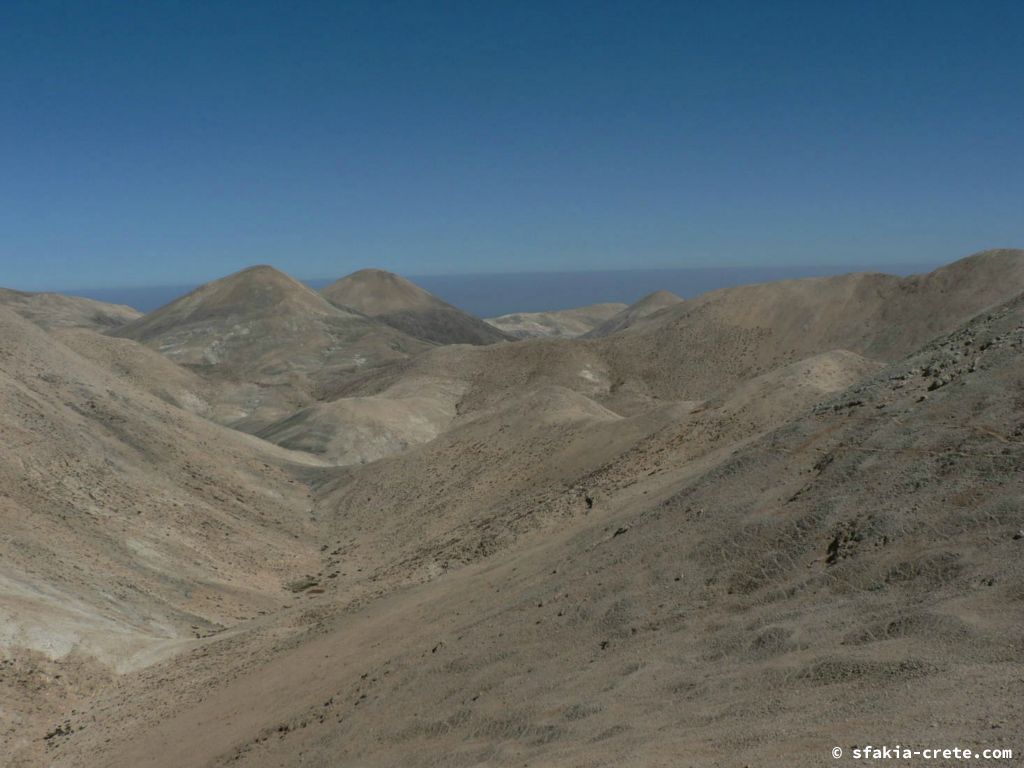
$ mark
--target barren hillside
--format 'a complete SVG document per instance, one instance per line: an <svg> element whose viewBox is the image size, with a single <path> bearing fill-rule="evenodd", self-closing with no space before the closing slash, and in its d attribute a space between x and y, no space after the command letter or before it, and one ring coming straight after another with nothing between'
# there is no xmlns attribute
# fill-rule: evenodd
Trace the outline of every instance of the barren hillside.
<svg viewBox="0 0 1024 768"><path fill-rule="evenodd" d="M340 309L351 309L394 327L416 338L439 344L488 344L511 340L511 336L475 317L441 300L402 277L382 270L366 269L352 274L335 282L321 291L325 298Z"/></svg>
<svg viewBox="0 0 1024 768"><path fill-rule="evenodd" d="M590 338L600 338L626 329L632 326L642 319L669 307L675 306L683 301L680 297L668 291L661 290L648 295L633 304L623 308L617 313L592 329L584 335Z"/></svg>
<svg viewBox="0 0 1024 768"><path fill-rule="evenodd" d="M142 313L129 306L110 304L89 299L53 293L33 293L0 288L0 306L5 307L46 329L62 327L76 327L109 330L128 323L141 317Z"/></svg>
<svg viewBox="0 0 1024 768"><path fill-rule="evenodd" d="M635 474L624 464L621 488L577 509L572 524L524 537L509 551L348 608L328 602L276 619L305 625L304 633L280 647L265 620L229 643L204 643L202 653L131 675L119 691L99 695L85 717L90 727L59 739L49 753L56 765L275 765L293 763L379 765L499 764L674 765L681 755L705 762L752 762L769 752L790 765L819 765L831 747L874 741L1009 746L1021 715L1019 617L1022 598L1020 441L1024 296L979 318L737 447L718 450L664 472ZM578 401L578 395L554 396L555 414L592 430L617 418ZM258 662L247 670L233 658L240 653ZM186 684L201 700L176 695ZM391 518L396 508L383 503L379 515ZM354 520L352 533L372 523Z"/></svg>
<svg viewBox="0 0 1024 768"><path fill-rule="evenodd" d="M189 366L211 378L236 384L258 385L260 391L251 398L243 418L232 423L253 431L312 401L324 381L402 359L426 349L428 345L389 326L334 306L308 287L270 267L260 266L209 283L164 307L114 331L114 335L139 341L179 364Z"/></svg>
<svg viewBox="0 0 1024 768"><path fill-rule="evenodd" d="M8 749L29 739L19 720L79 692L63 690L59 661L70 658L92 675L99 670L126 671L178 652L189 639L221 631L260 612L274 611L290 601L285 584L315 567L317 559L307 488L294 481L294 471L317 464L306 454L293 454L200 418L146 392L79 355L34 325L0 308L0 430L5 448L0 453L0 508L5 536L0 541L0 581L4 586L0 610L0 637L6 658L23 667L24 677L0 677L7 702L0 725ZM37 701L24 686L36 674L52 678L40 691L57 696L57 702Z"/></svg>
<svg viewBox="0 0 1024 768"><path fill-rule="evenodd" d="M11 765L61 767L564 765L764 764L819 765L834 745L890 741L1012 747L1012 726L1024 717L1020 630L1024 608L1024 480L1024 252L995 250L910 279L862 274L734 288L662 307L604 338L536 339L487 346L427 344L364 314L338 308L281 273L261 267L216 282L106 337L87 328L45 330L0 307L0 511L1 737ZM384 309L415 304L405 289L373 299Z"/></svg>

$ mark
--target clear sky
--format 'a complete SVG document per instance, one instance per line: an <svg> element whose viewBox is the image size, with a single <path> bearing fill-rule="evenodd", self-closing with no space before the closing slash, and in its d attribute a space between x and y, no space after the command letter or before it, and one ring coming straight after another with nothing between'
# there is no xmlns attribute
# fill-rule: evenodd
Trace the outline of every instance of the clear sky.
<svg viewBox="0 0 1024 768"><path fill-rule="evenodd" d="M702 2L345 2L5 0L0 10L0 285L30 289L195 282L258 263L271 263L300 277L329 277L372 265L412 274L736 265L925 262L950 260L987 247L1024 246L1024 2L706 0Z"/></svg>

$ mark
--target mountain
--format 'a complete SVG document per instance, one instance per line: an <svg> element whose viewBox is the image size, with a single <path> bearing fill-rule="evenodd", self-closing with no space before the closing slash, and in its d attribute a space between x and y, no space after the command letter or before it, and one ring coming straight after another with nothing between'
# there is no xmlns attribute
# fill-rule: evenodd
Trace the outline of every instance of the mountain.
<svg viewBox="0 0 1024 768"><path fill-rule="evenodd" d="M597 341L599 353L619 391L629 390L644 398L688 397L705 398L746 379L821 352L840 348L874 360L893 361L917 348L930 339L957 326L985 308L1006 301L1024 289L1024 250L1001 250L980 253L923 275L903 278L875 273L855 273L843 276L785 281L718 290L667 308L639 320L624 331Z"/></svg>
<svg viewBox="0 0 1024 768"><path fill-rule="evenodd" d="M592 330L627 308L627 305L620 303L605 303L570 309L544 312L514 313L486 319L487 323L518 339L555 337L562 338L575 338Z"/></svg>
<svg viewBox="0 0 1024 768"><path fill-rule="evenodd" d="M0 307L5 307L46 329L62 327L75 327L107 330L121 326L139 318L143 314L128 306L109 304L89 299L53 293L32 293L0 288Z"/></svg>
<svg viewBox="0 0 1024 768"><path fill-rule="evenodd" d="M20 717L50 718L48 713L83 694L95 682L179 652L198 636L221 632L242 620L288 605L293 595L284 585L318 567L318 546L313 542L307 491L294 477L319 465L307 455L289 452L200 418L137 386L61 343L68 335L104 338L86 329L50 334L9 310L0 307L0 481L4 489L0 512L4 535L0 540L0 638L5 664L16 658L19 672L0 665L0 693L6 705L0 719L0 743L27 743ZM188 378L166 382L172 392Z"/></svg>
<svg viewBox="0 0 1024 768"><path fill-rule="evenodd" d="M1017 611L1021 598L1021 407L1023 296L985 312L881 369L847 353L831 353L775 377L771 399L808 376L807 401L787 404L752 434L691 453L694 422L756 405L758 388L665 418L620 417L572 392L544 387L455 428L443 438L380 464L345 469L324 487L318 514L330 513L327 565L336 576L297 607L124 679L73 714L46 754L53 766L291 765L298 754L309 764L409 765L464 764L674 764L681 753L703 762L754 764L769 750L797 768L822 762L808 744L867 744L898 725L901 743L1008 747L1024 710Z"/></svg>
<svg viewBox="0 0 1024 768"><path fill-rule="evenodd" d="M626 307L585 334L588 337L595 338L607 336L630 327L639 320L668 307L681 303L683 299L668 291L661 290L648 295L633 304Z"/></svg>
<svg viewBox="0 0 1024 768"><path fill-rule="evenodd" d="M353 310L387 324L415 338L438 344L465 344L484 345L510 340L511 337L481 320L441 300L402 277L389 272L375 269L364 269L339 280L320 291L322 295L335 306L345 310Z"/></svg>
<svg viewBox="0 0 1024 768"><path fill-rule="evenodd" d="M741 383L815 355L841 349L878 362L890 362L989 307L1024 291L1024 251L992 251L973 256L930 273L906 278L870 273L786 281L726 289L674 304L639 319L620 332L601 338L531 340L451 353L441 348L356 380L340 382L325 391L325 398L374 395L393 385L397 378L450 381L464 388L459 412L469 413L486 408L529 387L548 384L572 389L621 414L631 414L672 401L701 401L722 396Z"/></svg>
<svg viewBox="0 0 1024 768"><path fill-rule="evenodd" d="M228 380L246 382L269 388L268 394L288 401L261 420L276 419L310 401L322 381L405 358L426 349L428 345L389 326L356 313L335 307L308 287L271 267L257 266L207 284L168 305L113 331L113 335L139 341L169 357L172 361Z"/></svg>
<svg viewBox="0 0 1024 768"><path fill-rule="evenodd" d="M6 536L0 541L0 749L12 766L92 766L491 765L676 765L681 754L695 764L820 764L822 749L898 738L903 743L1008 747L1024 714L1019 609L1023 599L1024 487L1024 252L992 250L910 279L868 273L740 287L670 304L603 338L540 338L487 346L419 344L421 351L354 369L308 362L274 380L257 359L275 338L209 363L185 367L137 342L84 329L45 330L0 309L0 508ZM338 312L390 333L400 332L364 315L344 312L273 272L244 287L222 285L174 322L230 336L240 318L278 315L288 321L251 330L286 338L272 353L284 364L310 355L299 332ZM278 398L243 435L208 420Z"/></svg>

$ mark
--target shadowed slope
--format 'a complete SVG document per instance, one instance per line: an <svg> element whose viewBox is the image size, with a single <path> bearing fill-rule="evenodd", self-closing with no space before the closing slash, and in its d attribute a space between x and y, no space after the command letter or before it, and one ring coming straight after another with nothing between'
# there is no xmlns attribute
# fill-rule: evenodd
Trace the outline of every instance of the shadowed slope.
<svg viewBox="0 0 1024 768"><path fill-rule="evenodd" d="M643 318L684 301L680 297L668 291L661 290L650 294L622 310L585 334L589 338L598 338L607 336L630 327Z"/></svg>
<svg viewBox="0 0 1024 768"><path fill-rule="evenodd" d="M337 281L321 291L322 295L336 307L351 309L390 325L414 337L438 344L466 344L483 345L510 340L511 337L481 320L441 300L402 277L382 270L367 269L359 271Z"/></svg>

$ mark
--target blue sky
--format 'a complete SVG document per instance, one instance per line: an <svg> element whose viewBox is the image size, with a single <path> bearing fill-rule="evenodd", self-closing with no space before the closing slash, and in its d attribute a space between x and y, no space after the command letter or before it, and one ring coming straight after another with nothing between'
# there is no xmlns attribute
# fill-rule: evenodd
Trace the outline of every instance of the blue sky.
<svg viewBox="0 0 1024 768"><path fill-rule="evenodd" d="M914 263L952 260L981 248L1024 245L1024 71L1020 56L1024 2L971 2L543 2L71 2L7 0L0 10L0 285L30 289L185 283L210 279L255 263L271 263L303 278L337 276L368 265L414 274L663 267Z"/></svg>

